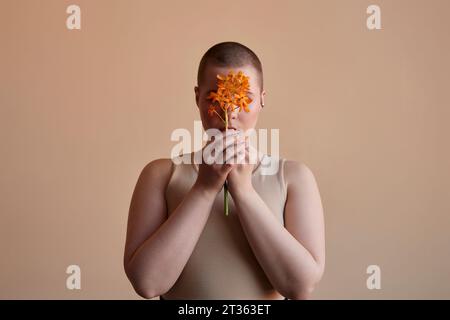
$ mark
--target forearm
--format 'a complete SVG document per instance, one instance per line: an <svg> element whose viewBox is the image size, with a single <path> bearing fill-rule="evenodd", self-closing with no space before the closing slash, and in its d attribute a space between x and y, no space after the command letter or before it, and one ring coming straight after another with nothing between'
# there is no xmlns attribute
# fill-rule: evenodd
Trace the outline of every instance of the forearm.
<svg viewBox="0 0 450 320"><path fill-rule="evenodd" d="M139 294L146 297L154 297L165 293L171 288L178 278L192 253L204 227L207 221L215 198L215 194L198 187L194 186L183 200L156 232L143 243L135 252L128 263L127 268L127 274L134 287Z"/></svg>
<svg viewBox="0 0 450 320"><path fill-rule="evenodd" d="M239 218L250 245L256 257L272 284L281 294L290 299L303 299L308 297L318 279L319 267L314 258L305 247L292 236L289 232L275 217L265 203L253 188L249 188L233 194L233 198L236 204Z"/></svg>

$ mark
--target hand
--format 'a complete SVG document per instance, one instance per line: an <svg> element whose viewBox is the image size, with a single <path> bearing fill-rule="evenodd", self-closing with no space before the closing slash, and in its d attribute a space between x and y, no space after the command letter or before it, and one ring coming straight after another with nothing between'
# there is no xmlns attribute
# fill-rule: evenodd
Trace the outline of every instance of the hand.
<svg viewBox="0 0 450 320"><path fill-rule="evenodd" d="M243 141L243 144L239 144L236 148L236 152L232 158L233 162L231 171L229 173L227 178L229 191L232 196L239 192L245 192L249 191L253 189L252 180L252 174L256 164L250 162L250 146L248 137L242 137L237 139L239 141ZM252 150L256 151L255 149Z"/></svg>
<svg viewBox="0 0 450 320"><path fill-rule="evenodd" d="M202 161L199 165L199 171L197 179L194 185L204 190L216 193L220 192L230 171L233 169L233 165L227 162L235 155L234 151L236 146L236 139L239 133L240 132L233 129L230 129L220 135L213 136L214 139L211 139L202 149ZM239 145L243 145L246 141L241 141Z"/></svg>

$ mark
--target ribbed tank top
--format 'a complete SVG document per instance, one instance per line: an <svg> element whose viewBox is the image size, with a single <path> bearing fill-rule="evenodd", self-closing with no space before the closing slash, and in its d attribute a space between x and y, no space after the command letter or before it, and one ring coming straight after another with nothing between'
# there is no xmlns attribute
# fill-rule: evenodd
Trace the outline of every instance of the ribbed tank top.
<svg viewBox="0 0 450 320"><path fill-rule="evenodd" d="M235 206L230 194L229 199L229 216L223 213L224 201L223 187L216 197L210 215L201 235L185 267L174 285L162 298L168 299L283 299L283 297L274 289L258 262L248 242L235 211ZM284 224L284 212L287 190L284 175L284 167L285 159L259 153L261 160L252 172L252 183L254 188L276 217L280 224ZM165 192L168 214L174 211L194 184L198 174L198 165L194 163L178 163L182 159L193 159L194 153L181 155L173 159L172 172Z"/></svg>

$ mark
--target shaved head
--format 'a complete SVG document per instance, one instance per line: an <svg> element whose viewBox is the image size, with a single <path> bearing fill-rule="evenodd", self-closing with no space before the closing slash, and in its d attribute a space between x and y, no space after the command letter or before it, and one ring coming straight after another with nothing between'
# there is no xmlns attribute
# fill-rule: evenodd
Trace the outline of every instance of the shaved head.
<svg viewBox="0 0 450 320"><path fill-rule="evenodd" d="M258 77L258 84L260 85L260 89L263 90L263 76L262 65L256 54L249 48L237 42L223 42L215 45L209 49L203 56L200 62L198 71L197 82L200 87L203 80L205 68L209 65L221 67L237 68L247 66L252 66L257 71Z"/></svg>

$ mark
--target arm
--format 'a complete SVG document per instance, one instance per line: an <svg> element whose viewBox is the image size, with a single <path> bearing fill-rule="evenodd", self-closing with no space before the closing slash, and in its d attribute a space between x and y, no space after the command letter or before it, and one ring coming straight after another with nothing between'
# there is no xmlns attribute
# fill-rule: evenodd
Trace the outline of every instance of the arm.
<svg viewBox="0 0 450 320"><path fill-rule="evenodd" d="M124 258L124 266L126 274L138 294L146 298L151 298L164 294L173 286L183 270L195 247L207 221L217 194L222 189L225 179L233 166L226 164L218 164L216 160L211 164L200 163L199 172L193 187L167 219L165 192L171 173L172 159L161 159L149 163L142 171L134 191L130 207ZM213 141L208 142L204 148L212 144L213 150L218 150L216 157L226 152L226 148L232 144L233 139L224 144L222 142L224 137L236 135L230 130Z"/></svg>
<svg viewBox="0 0 450 320"><path fill-rule="evenodd" d="M168 182L172 161L168 159L161 159L149 163L141 173L134 191L130 207L124 258L124 265L125 271L136 292L144 298L152 298L165 293L174 285L191 255L209 216L214 199L216 194L201 187L196 183L187 194L184 199L168 218L164 192Z"/></svg>
<svg viewBox="0 0 450 320"><path fill-rule="evenodd" d="M317 185L313 174L306 165L291 161L287 161L285 165L286 180L288 187L288 192L285 209L285 228L279 222L264 202L250 184L244 184L231 193L236 204L240 221L252 249L256 257L272 284L281 294L289 299L307 299L322 276L324 270L325 254L323 210Z"/></svg>

